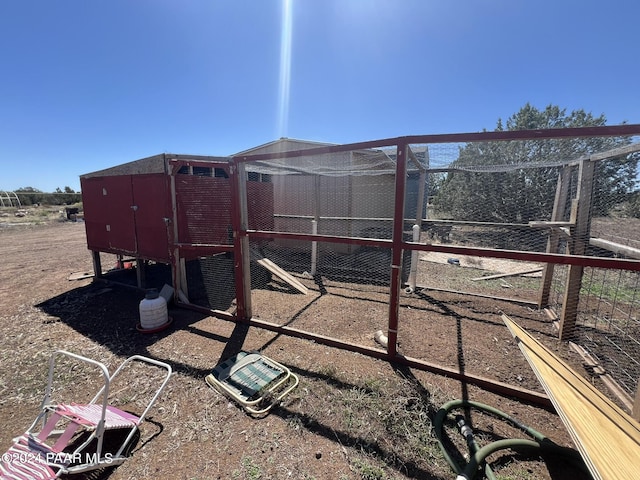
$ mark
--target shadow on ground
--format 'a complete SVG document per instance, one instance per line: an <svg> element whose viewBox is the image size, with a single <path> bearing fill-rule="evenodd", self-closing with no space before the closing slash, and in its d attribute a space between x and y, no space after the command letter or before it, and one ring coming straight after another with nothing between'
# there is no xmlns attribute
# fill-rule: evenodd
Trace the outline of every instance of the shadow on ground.
<svg viewBox="0 0 640 480"><path fill-rule="evenodd" d="M220 362L240 351L250 327L242 323L235 324L233 331L228 337L205 331L194 325L208 315L185 309L169 309L174 322L167 330L152 334L142 334L136 329L139 319L138 306L145 294L140 290L116 284L95 282L52 298L37 305L42 311L63 322L85 337L106 347L116 355L124 357L139 354L150 356L148 347L176 330L184 330L224 344ZM289 422L294 419L308 431L347 447L381 459L391 468L402 472L411 478L432 479L450 478L435 475L410 457L400 454L386 444L368 439L349 429L335 427L320 416L297 409L295 404L275 407L272 413ZM412 385L412 392L402 392L412 399L413 404L401 408L426 412L428 419L424 426L427 436L438 407L432 404L431 393L416 378L408 367L395 367L396 374ZM333 375L292 368L308 383L323 382L340 392L339 396L347 398L351 391L367 389L362 384L358 385L340 380ZM200 369L186 363L170 361L175 372L201 380L210 370ZM563 466L561 459L545 459L552 478L567 478L567 468ZM505 457L505 462L518 461L518 453ZM111 472L105 471L95 478L107 478ZM570 469L570 475L577 479L575 469ZM274 340L270 340L262 348L266 347ZM364 394L377 394L365 390ZM459 359L463 365L465 360Z"/></svg>

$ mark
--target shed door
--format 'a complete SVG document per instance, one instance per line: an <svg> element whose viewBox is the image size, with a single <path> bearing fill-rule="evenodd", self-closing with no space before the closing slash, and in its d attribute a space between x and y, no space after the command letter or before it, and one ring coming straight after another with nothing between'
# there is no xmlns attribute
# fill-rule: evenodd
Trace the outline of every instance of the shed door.
<svg viewBox="0 0 640 480"><path fill-rule="evenodd" d="M138 254L142 257L162 261L169 261L168 225L166 220L168 213L166 193L167 189L166 183L168 178L164 175L152 174L148 175L135 175L131 177L133 202L135 215L135 228Z"/></svg>
<svg viewBox="0 0 640 480"><path fill-rule="evenodd" d="M91 217L87 225L87 234L90 248L94 248L133 254L136 250L134 222L134 213L132 209L132 198L131 183L128 176L114 176L110 177L99 177L89 183L92 191L87 193L90 204L89 213L85 204L85 215Z"/></svg>

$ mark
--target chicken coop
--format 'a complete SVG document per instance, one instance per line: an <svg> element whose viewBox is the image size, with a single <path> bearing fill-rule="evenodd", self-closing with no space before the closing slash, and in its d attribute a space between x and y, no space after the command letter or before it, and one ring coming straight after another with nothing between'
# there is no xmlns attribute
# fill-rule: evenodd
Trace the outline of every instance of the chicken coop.
<svg viewBox="0 0 640 480"><path fill-rule="evenodd" d="M203 157L163 154L81 176L88 247L93 253L97 277L103 274L99 255L111 254L135 264L139 287L144 283L146 267L164 265L179 303L231 320L427 370L537 402L545 402L540 393L498 381L488 370L474 370L474 359L459 359L463 315L453 309L479 302L519 306L552 322L560 340L577 340L593 364L604 365L628 409L640 412L637 322L640 214L634 213L634 177L640 154L640 126L413 136L339 146L283 139L227 157ZM473 330L474 339L483 334L488 345L500 335L485 326ZM385 350L371 345L374 331L386 333ZM435 332L441 326L446 331L438 341L415 332ZM442 343L458 331L450 349Z"/></svg>
<svg viewBox="0 0 640 480"><path fill-rule="evenodd" d="M101 254L116 255L118 267L131 266L136 273L138 287L157 286L147 276L150 266L168 266L168 277L157 281L167 281L174 286L181 285L187 296L187 271L201 259L233 252L232 225L232 186L230 182L230 164L228 158L220 157L160 154L80 176L88 249L92 252L96 277L101 277L119 269L103 268ZM247 190L251 192L254 202L247 206L250 225L261 228L271 227L273 222L273 185L259 180L247 182Z"/></svg>
<svg viewBox="0 0 640 480"><path fill-rule="evenodd" d="M359 237L391 239L394 210L395 170L395 150L364 149L309 156L303 165L288 168L272 160L247 167L235 167L232 158L162 154L130 162L81 176L88 249L93 253L95 276L119 276L136 274L135 284L140 288L162 287L163 283L171 284L183 303L215 311L227 311L234 302L238 279L233 258L241 245L234 243L234 231L243 230L241 214L246 205L246 229L332 235L345 238ZM249 267L253 286L263 285L270 280L273 270L280 272L278 265L289 268L292 260L307 258L307 271L315 273L319 257L324 259L324 270L333 270L336 275L359 278L376 283L389 283L389 256L388 249L366 248L353 243L315 244L295 239L274 238L250 242ZM419 221L425 213L425 165L429 163L424 149L412 155L408 173L405 212L411 215L410 224ZM235 155L244 156L310 149L329 145L288 139L281 139ZM115 269L104 269L101 254L116 255ZM233 168L242 169L241 191L231 178ZM268 255L279 263L265 269L263 258ZM408 251L403 262L410 261Z"/></svg>

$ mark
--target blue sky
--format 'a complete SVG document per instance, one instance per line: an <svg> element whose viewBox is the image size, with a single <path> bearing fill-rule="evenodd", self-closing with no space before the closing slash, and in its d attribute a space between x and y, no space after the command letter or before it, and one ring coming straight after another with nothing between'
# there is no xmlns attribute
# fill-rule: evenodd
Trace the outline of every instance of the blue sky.
<svg viewBox="0 0 640 480"><path fill-rule="evenodd" d="M507 119L528 102L541 109L550 104L606 115L609 124L640 123L640 107L637 21L640 16L640 3L633 0L552 0L524 1L500 0L68 0L7 0L0 2L0 147L2 151L0 191L30 186L47 192L67 186L79 191L79 175L158 153L229 155L285 136L331 143L347 143L406 135L494 130L498 118Z"/></svg>

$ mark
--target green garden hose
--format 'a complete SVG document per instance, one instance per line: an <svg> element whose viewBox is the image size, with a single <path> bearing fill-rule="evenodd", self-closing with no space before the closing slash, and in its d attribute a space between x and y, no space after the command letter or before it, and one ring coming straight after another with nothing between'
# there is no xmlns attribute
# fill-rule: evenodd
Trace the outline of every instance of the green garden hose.
<svg viewBox="0 0 640 480"><path fill-rule="evenodd" d="M533 449L537 452L549 452L566 457L582 469L587 470L581 457L575 450L555 444L541 433L503 412L490 406L469 400L454 400L443 405L437 413L434 422L435 434L443 454L446 460L457 475L457 480L471 480L475 478L480 465L484 464L484 474L490 480L496 480L495 476L489 465L485 461L488 456L500 450L509 449L520 451ZM486 412L500 419L505 421L529 435L532 439L506 439L495 441L479 449L475 441L472 430L466 423L463 416L456 417L456 422L469 447L470 459L466 465L460 465L450 454L444 446L443 435L443 429L445 421L450 411L461 408L472 408Z"/></svg>

